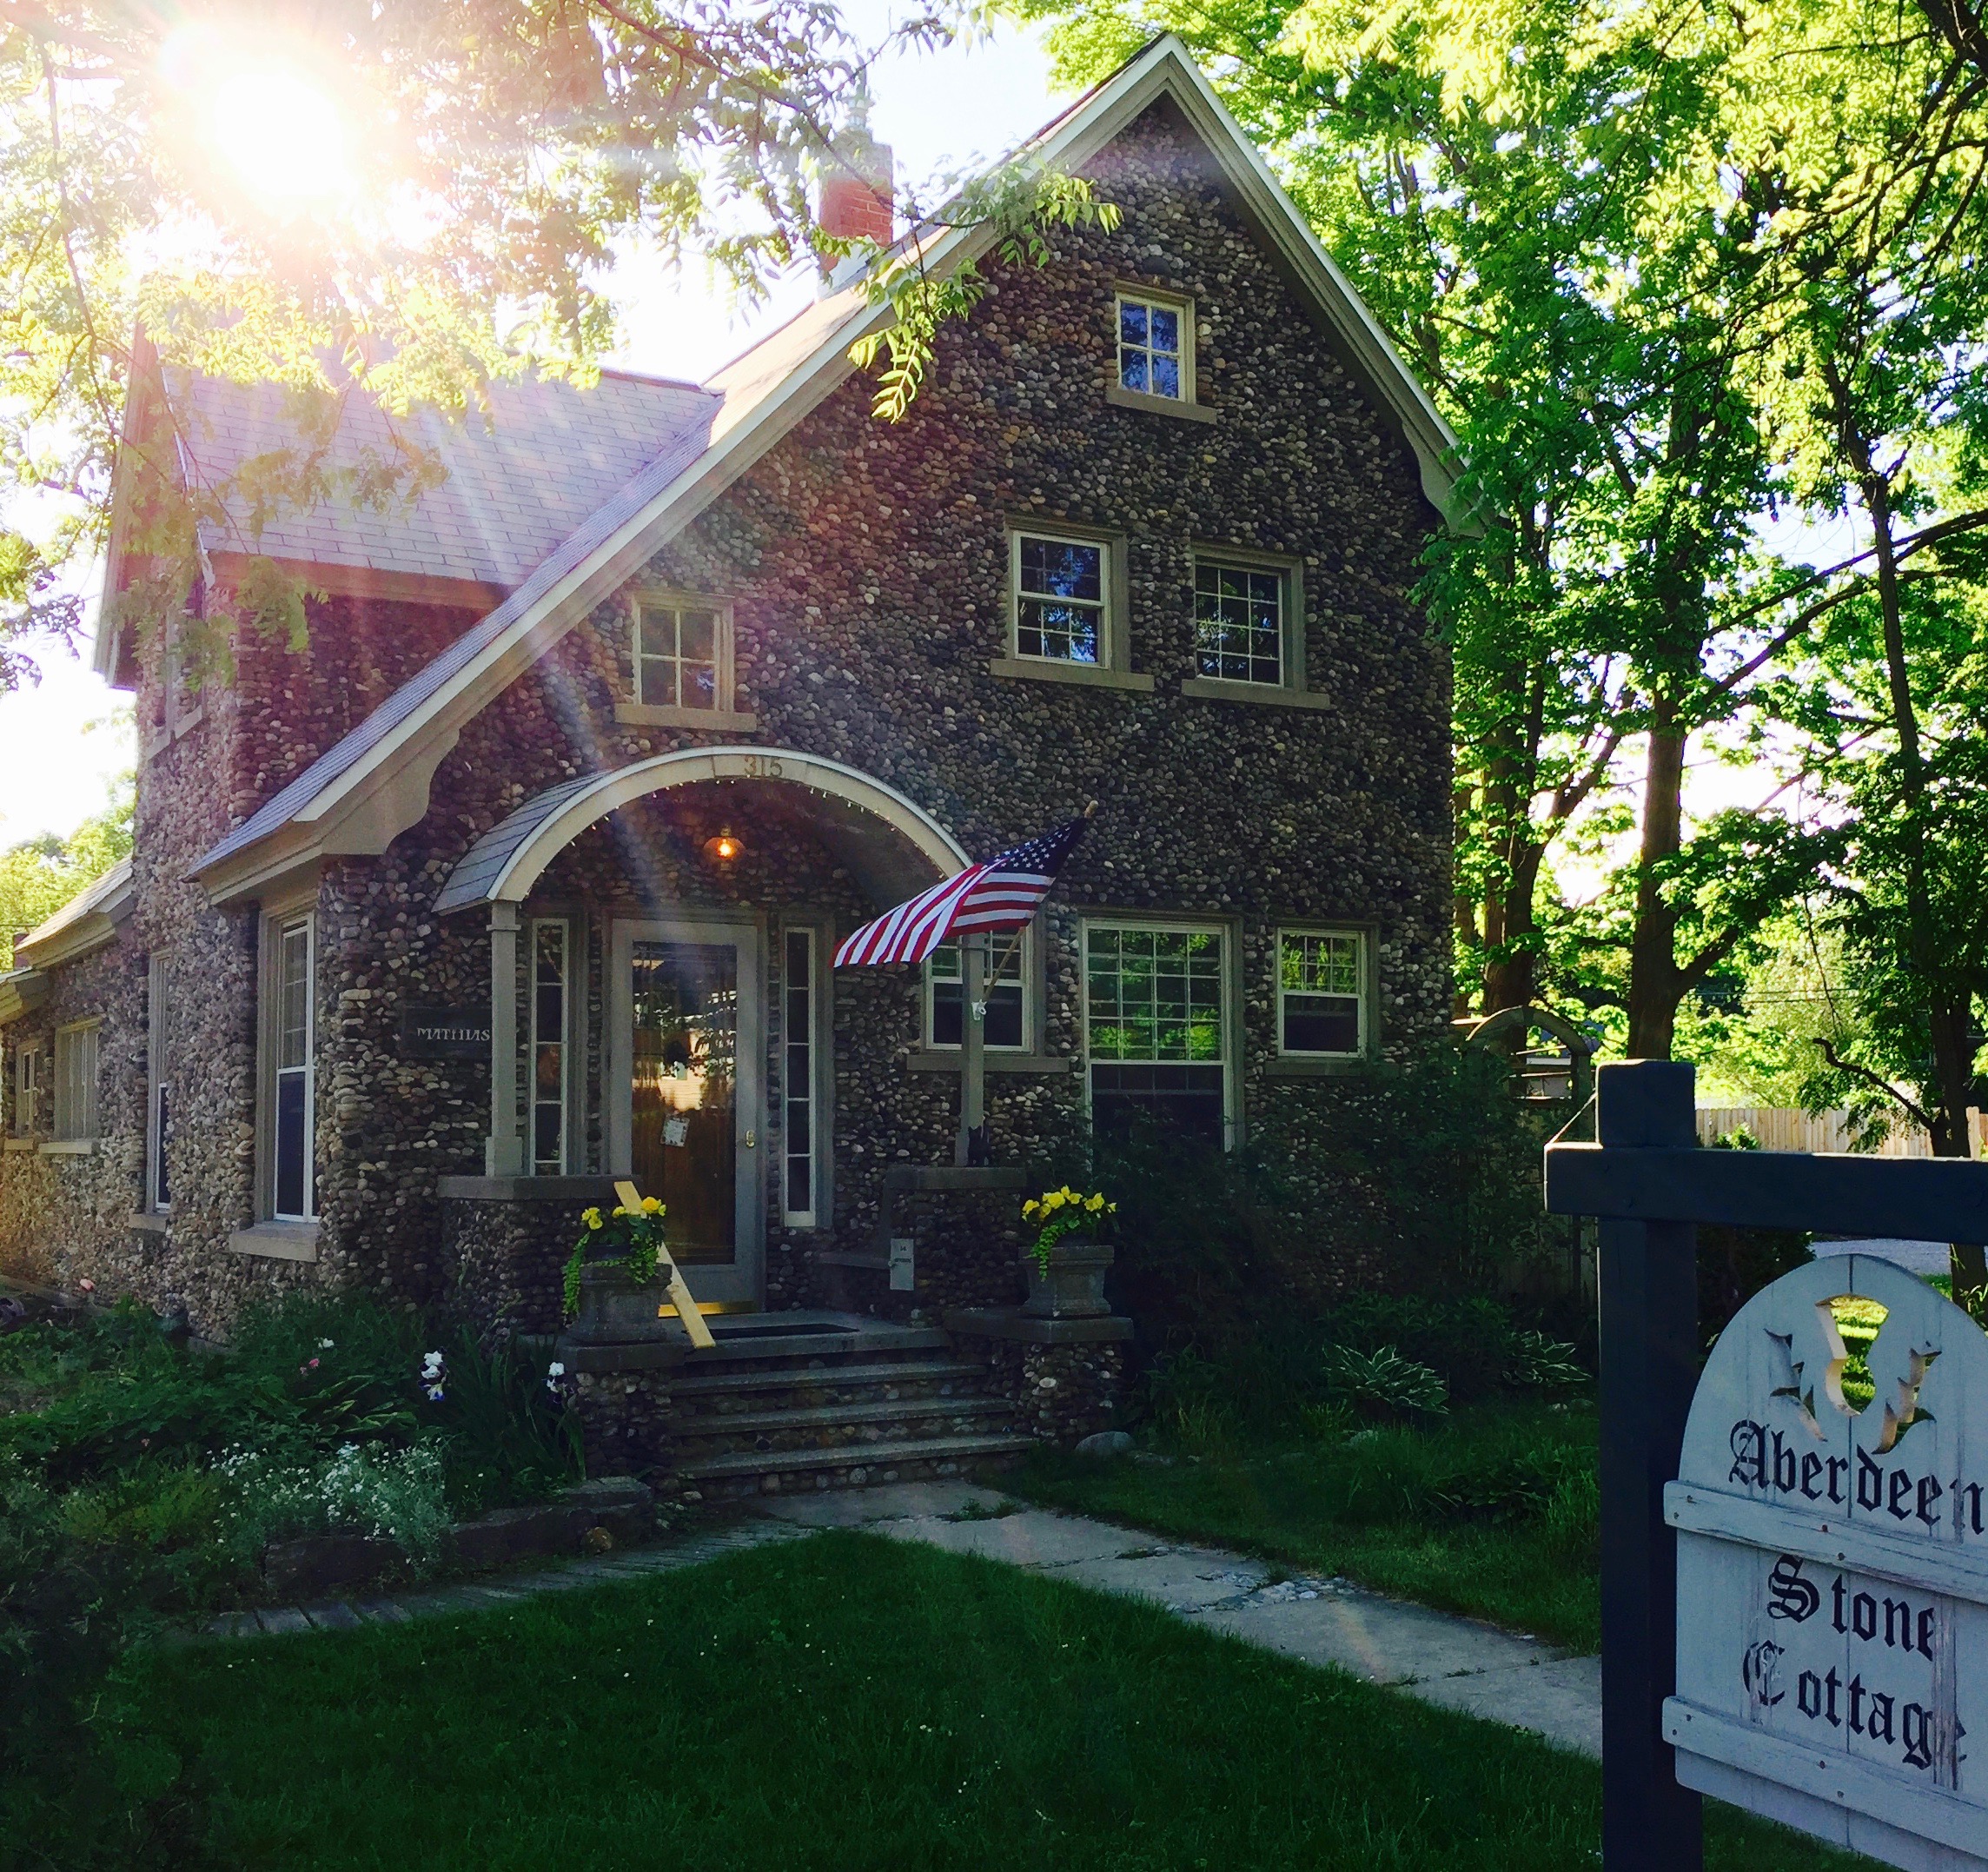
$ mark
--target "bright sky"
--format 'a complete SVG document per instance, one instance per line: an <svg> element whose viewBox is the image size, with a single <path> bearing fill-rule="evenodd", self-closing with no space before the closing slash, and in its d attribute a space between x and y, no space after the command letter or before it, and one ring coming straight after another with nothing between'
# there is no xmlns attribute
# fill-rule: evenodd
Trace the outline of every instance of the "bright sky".
<svg viewBox="0 0 1988 1872"><path fill-rule="evenodd" d="M1003 23L989 43L928 55L896 56L872 70L871 133L895 149L900 178L914 185L1002 154L1052 116L1059 105L1049 90L1048 62L1036 30ZM0 697L0 847L50 831L64 833L103 806L115 777L135 763L128 699L109 690L81 660L50 642L23 646L43 669L40 684ZM614 362L638 371L699 381L812 295L812 275L798 277L770 303L741 318L698 276L672 281L659 267L627 266L620 282L628 311L624 342ZM866 43L879 38L898 10L878 0L845 0L844 16Z"/></svg>

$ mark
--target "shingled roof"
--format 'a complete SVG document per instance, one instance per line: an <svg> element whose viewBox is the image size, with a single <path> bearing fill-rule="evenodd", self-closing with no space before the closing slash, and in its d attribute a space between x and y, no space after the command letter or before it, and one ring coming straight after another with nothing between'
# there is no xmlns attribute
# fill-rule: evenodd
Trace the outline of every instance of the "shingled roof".
<svg viewBox="0 0 1988 1872"><path fill-rule="evenodd" d="M375 510L338 500L281 514L251 536L243 520L207 529L209 550L239 550L311 564L432 576L512 589L645 468L694 433L702 440L719 398L697 385L608 371L589 389L557 381L518 380L492 386L487 412L457 423L432 408L393 420L363 395L347 401L331 455L333 467L352 468L369 451L392 460L397 443L433 456L447 473L440 484ZM182 472L210 482L222 482L255 458L298 448L298 405L293 394L275 385L246 385L197 376L171 384L187 459Z"/></svg>

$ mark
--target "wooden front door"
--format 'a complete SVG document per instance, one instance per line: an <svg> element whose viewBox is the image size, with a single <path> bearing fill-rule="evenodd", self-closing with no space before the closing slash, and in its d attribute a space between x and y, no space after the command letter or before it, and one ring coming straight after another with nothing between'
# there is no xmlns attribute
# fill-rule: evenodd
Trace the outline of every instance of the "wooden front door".
<svg viewBox="0 0 1988 1872"><path fill-rule="evenodd" d="M762 981L759 931L751 924L631 920L613 926L609 1094L611 1168L666 1205L666 1237L698 1300L758 1304L763 1300L763 1227L759 1164L764 1132Z"/></svg>

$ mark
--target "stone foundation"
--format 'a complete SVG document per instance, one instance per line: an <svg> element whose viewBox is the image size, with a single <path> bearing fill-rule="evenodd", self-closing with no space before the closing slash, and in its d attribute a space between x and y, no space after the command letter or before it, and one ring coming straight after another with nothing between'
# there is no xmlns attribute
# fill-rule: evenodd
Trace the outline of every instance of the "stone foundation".
<svg viewBox="0 0 1988 1872"><path fill-rule="evenodd" d="M1064 1446L1114 1424L1123 1394L1125 1342L1131 1337L1132 1321L1122 1316L1078 1319L1031 1319L1011 1309L955 1310L944 1315L945 1327L964 1347L977 1354L982 1347L1015 1408L1017 1424L1042 1442Z"/></svg>

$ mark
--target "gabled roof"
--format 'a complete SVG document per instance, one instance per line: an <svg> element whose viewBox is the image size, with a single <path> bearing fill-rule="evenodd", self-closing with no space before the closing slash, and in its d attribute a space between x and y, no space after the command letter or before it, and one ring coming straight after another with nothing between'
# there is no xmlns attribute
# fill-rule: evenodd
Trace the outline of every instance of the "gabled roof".
<svg viewBox="0 0 1988 1872"><path fill-rule="evenodd" d="M79 958L109 941L132 906L132 863L128 858L118 862L14 945L16 962L34 972Z"/></svg>
<svg viewBox="0 0 1988 1872"><path fill-rule="evenodd" d="M239 501L232 522L204 526L202 542L210 553L257 554L297 564L463 582L480 609L491 589L510 591L645 468L694 435L702 444L720 398L697 384L605 371L592 388L533 379L492 384L487 412L454 423L431 408L394 420L362 395L347 400L327 460L333 471L417 451L445 469L440 484L374 508L329 500L302 512L286 508L254 531ZM297 398L283 388L173 373L169 395L177 426L176 464L182 481L212 486L226 481L253 460L299 448ZM102 627L93 654L100 674L112 677L116 647ZM114 551L104 588L116 590L120 574Z"/></svg>
<svg viewBox="0 0 1988 1872"><path fill-rule="evenodd" d="M425 813L427 781L464 725L590 609L615 590L849 377L851 344L888 322L888 308L871 305L858 271L712 378L707 430L686 432L601 505L487 617L197 862L193 872L222 899L249 894L259 882L317 851L377 851ZM1054 120L1024 152L1047 166L1077 167L1090 160L1157 100L1168 98L1208 148L1237 207L1268 244L1351 375L1416 455L1424 492L1438 511L1448 511L1456 439L1179 40L1169 35L1154 42ZM991 237L984 228L926 232L926 264L940 271L986 250Z"/></svg>

